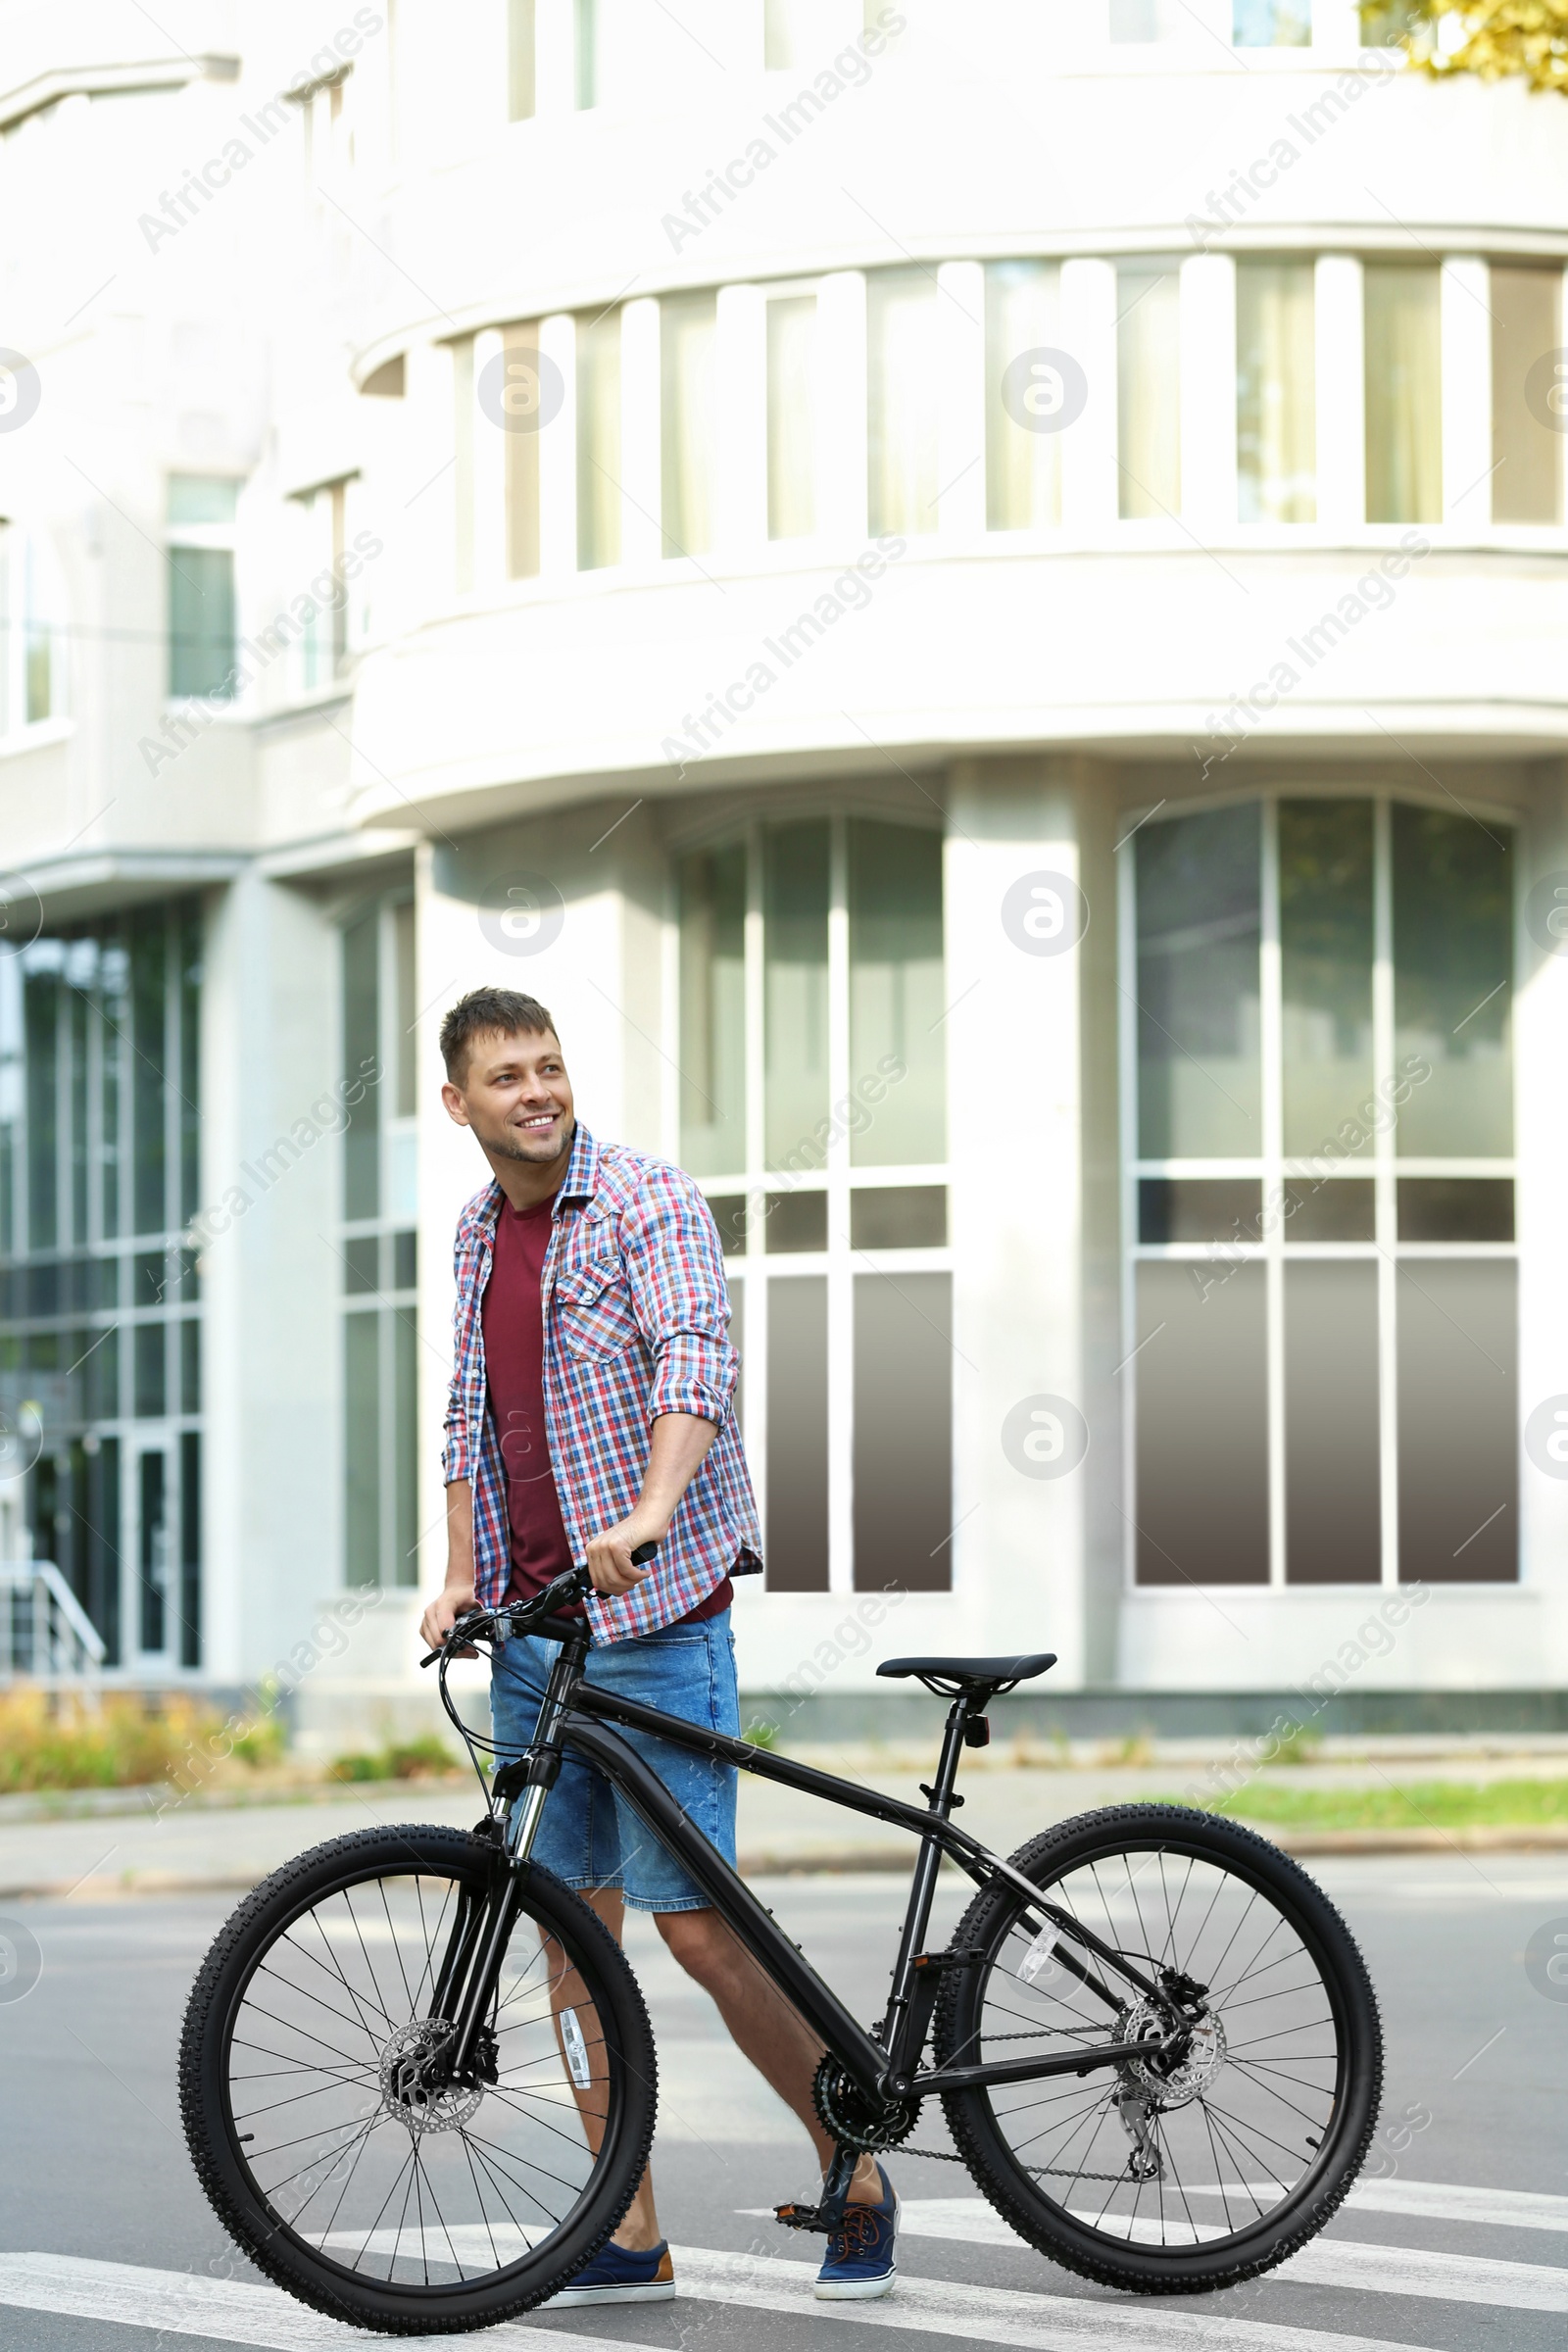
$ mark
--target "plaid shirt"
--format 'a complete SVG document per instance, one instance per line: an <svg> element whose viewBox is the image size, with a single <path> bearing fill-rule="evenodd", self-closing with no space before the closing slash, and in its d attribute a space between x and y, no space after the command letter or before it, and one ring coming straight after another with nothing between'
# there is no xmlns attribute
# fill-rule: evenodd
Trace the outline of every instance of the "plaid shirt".
<svg viewBox="0 0 1568 2352"><path fill-rule="evenodd" d="M750 1477L731 1405L740 1360L727 1336L729 1302L717 1231L700 1189L677 1166L618 1146L599 1146L579 1120L564 1182L555 1199L541 1287L544 1338L543 1385L548 1444L564 1523L575 1558L585 1559L588 1541L626 1516L640 1494L654 1418L678 1412L715 1421L719 1432L678 1505L654 1569L624 1597L591 1596L588 1605L595 1642L605 1643L657 1630L683 1616L729 1575L760 1570L760 1539ZM505 1474L488 1397L481 1318L503 1189L493 1181L462 1211L456 1238L455 1357L443 1457L446 1482L472 1486L477 1601L497 1607L510 1580L510 1542Z"/></svg>

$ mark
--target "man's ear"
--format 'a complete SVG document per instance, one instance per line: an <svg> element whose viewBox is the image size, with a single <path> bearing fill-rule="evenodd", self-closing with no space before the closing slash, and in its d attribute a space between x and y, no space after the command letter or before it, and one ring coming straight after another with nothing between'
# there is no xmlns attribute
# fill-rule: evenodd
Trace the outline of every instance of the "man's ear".
<svg viewBox="0 0 1568 2352"><path fill-rule="evenodd" d="M442 1084L441 1099L449 1116L455 1123L463 1127L467 1127L471 1124L465 1097L456 1085L449 1081Z"/></svg>

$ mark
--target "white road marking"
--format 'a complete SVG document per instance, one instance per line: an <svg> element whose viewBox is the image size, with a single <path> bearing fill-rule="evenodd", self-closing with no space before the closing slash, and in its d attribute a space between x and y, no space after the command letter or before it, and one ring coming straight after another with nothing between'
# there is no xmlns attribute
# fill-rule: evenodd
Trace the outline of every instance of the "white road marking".
<svg viewBox="0 0 1568 2352"><path fill-rule="evenodd" d="M906 2277L885 2302L821 2304L811 2295L814 2263L673 2248L680 2293L707 2302L774 2311L798 2318L898 2328L1012 2347L1015 2352L1421 2352L1419 2347L1340 2333L1216 2318L1201 2308L1169 2309L1140 2297L1123 2304L980 2288ZM309 2310L279 2289L248 2282L39 2253L0 2253L0 2304L265 2348L267 2352L336 2352L336 2348L385 2346L386 2335L353 2328ZM624 2340L564 2330L528 2320L484 2329L484 2343L500 2352L634 2352ZM402 2344L451 2348L450 2334L399 2337Z"/></svg>
<svg viewBox="0 0 1568 2352"><path fill-rule="evenodd" d="M1397 2179L1357 2182L1347 2201L1350 2209L1554 2231L1568 2231L1568 2196Z"/></svg>
<svg viewBox="0 0 1568 2352"><path fill-rule="evenodd" d="M812 2293L815 2263L672 2247L679 2295L806 2318L921 2332L1014 2348L1014 2352L1420 2352L1416 2346L1328 2330L1219 2317L1198 2300L1184 2295L1165 2304L1141 2295L1116 2303L967 2285L905 2274L888 2299L877 2302L817 2303Z"/></svg>
<svg viewBox="0 0 1568 2352"><path fill-rule="evenodd" d="M343 2347L386 2347L391 2340L405 2345L452 2348L450 2333L389 2336L353 2328L312 2311L279 2288L237 2280L38 2253L0 2253L0 2304L265 2348L270 2352L340 2352ZM625 2341L538 2326L531 2321L485 2328L483 2344L507 2352L633 2352Z"/></svg>
<svg viewBox="0 0 1568 2352"><path fill-rule="evenodd" d="M1320 2236L1266 2275L1269 2279L1527 2310L1568 2313L1568 2268L1440 2253ZM902 2200L900 2228L909 2235L989 2244L1025 2245L1004 2219L983 2201L960 2199ZM1223 2233L1221 2230L1173 2224L1167 2234L1183 2242ZM1158 2238L1158 2222L1140 2222L1131 2234L1141 2242Z"/></svg>

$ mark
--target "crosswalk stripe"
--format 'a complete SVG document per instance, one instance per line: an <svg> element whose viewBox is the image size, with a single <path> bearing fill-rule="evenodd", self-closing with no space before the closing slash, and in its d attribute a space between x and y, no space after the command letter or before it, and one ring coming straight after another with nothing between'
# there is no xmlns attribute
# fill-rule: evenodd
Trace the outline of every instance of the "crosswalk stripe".
<svg viewBox="0 0 1568 2352"><path fill-rule="evenodd" d="M1397 2179L1356 2182L1347 2202L1351 2209L1554 2231L1568 2231L1568 2196Z"/></svg>
<svg viewBox="0 0 1568 2352"><path fill-rule="evenodd" d="M883 2301L819 2303L812 2297L813 2263L671 2247L680 2295L808 2318L935 2334L1010 2347L1016 2352L1417 2352L1419 2347L1329 2330L1216 2316L1185 2295L1163 2304L1140 2295L1118 2303L983 2287L904 2274L893 2295Z"/></svg>
<svg viewBox="0 0 1568 2352"><path fill-rule="evenodd" d="M265 2352L341 2352L348 2347L385 2347L391 2339L408 2346L453 2347L449 2333L389 2337L353 2328L312 2311L279 2288L238 2280L38 2253L0 2253L0 2305L265 2348ZM499 2352L633 2352L626 2342L529 2323L500 2325L483 2330L483 2343Z"/></svg>
<svg viewBox="0 0 1568 2352"><path fill-rule="evenodd" d="M1319 2236L1267 2275L1271 2280L1485 2304L1503 2308L1568 2313L1568 2268L1456 2255ZM909 2235L1023 2248L1024 2243L1002 2217L980 2199L902 2200L900 2208L900 2229Z"/></svg>

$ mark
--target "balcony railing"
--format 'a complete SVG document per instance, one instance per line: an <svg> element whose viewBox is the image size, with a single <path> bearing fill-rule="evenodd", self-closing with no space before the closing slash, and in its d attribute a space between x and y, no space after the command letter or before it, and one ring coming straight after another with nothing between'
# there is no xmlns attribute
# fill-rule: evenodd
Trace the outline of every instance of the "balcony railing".
<svg viewBox="0 0 1568 2352"><path fill-rule="evenodd" d="M105 1644L55 1563L36 1560L0 1565L0 1689L24 1679L49 1689L92 1687L105 1659Z"/></svg>

